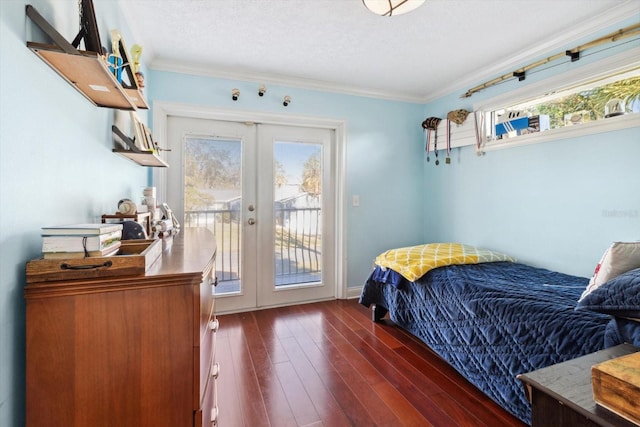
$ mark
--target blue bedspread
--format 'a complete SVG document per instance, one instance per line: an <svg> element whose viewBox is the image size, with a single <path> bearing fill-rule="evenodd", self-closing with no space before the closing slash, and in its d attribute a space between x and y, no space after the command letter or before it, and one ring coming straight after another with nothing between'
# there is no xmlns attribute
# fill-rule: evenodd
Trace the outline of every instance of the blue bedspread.
<svg viewBox="0 0 640 427"><path fill-rule="evenodd" d="M375 269L363 288L360 303L368 307L373 303L389 310L391 320L422 340L472 383L507 410L526 423L530 423L530 406L517 375L587 354L619 343L623 336L610 333L612 316L584 310L575 310L576 304L589 279L562 274L517 263L495 262L482 264L448 266L432 270L416 282L411 283L400 277ZM392 287L384 281L394 282Z"/></svg>

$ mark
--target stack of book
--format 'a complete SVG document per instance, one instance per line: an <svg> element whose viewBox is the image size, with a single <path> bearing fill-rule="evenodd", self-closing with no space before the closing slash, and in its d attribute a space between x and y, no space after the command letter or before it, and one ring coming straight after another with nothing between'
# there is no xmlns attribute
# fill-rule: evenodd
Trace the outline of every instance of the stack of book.
<svg viewBox="0 0 640 427"><path fill-rule="evenodd" d="M113 255L117 253L121 245L123 224L109 224L97 223L95 224L75 224L63 226L43 227L42 232L43 241L42 248L43 255L45 259L60 259L94 257L103 257Z"/></svg>

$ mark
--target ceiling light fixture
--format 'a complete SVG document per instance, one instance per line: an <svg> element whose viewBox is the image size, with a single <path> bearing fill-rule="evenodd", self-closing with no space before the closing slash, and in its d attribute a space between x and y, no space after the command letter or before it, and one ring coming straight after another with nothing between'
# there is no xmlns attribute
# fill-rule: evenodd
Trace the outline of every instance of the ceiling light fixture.
<svg viewBox="0 0 640 427"><path fill-rule="evenodd" d="M382 16L393 16L407 13L417 8L423 4L426 0L362 0L364 6L372 12Z"/></svg>

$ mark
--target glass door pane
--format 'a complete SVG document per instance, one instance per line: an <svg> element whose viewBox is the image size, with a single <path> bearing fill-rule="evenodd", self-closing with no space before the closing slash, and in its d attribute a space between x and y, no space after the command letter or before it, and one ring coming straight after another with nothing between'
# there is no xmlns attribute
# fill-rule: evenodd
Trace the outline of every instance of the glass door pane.
<svg viewBox="0 0 640 427"><path fill-rule="evenodd" d="M333 277L334 217L331 153L332 131L324 129L290 126L260 124L257 131L258 185L257 227L258 253L257 266L260 278L257 287L257 307L264 307L330 298L335 296L335 280L326 280Z"/></svg>
<svg viewBox="0 0 640 427"><path fill-rule="evenodd" d="M300 286L315 284L322 281L322 220L321 216L322 198L322 144L274 141L273 184L274 229L275 233L274 250L274 283L277 288L295 285Z"/></svg>
<svg viewBox="0 0 640 427"><path fill-rule="evenodd" d="M242 245L242 175L241 171L242 157L242 140L221 139L202 137L186 137L184 148L184 216L186 227L207 227L215 234L217 246L216 273L218 278L217 295L238 293L241 291L242 269L242 259L241 255Z"/></svg>
<svg viewBox="0 0 640 427"><path fill-rule="evenodd" d="M167 129L170 150L167 154L169 163L178 167L167 168L166 198L185 227L206 227L213 231L217 242L216 273L218 278L216 310L228 312L331 298L335 296L335 188L332 143L334 136L332 130L295 126L274 125L180 117L169 117Z"/></svg>

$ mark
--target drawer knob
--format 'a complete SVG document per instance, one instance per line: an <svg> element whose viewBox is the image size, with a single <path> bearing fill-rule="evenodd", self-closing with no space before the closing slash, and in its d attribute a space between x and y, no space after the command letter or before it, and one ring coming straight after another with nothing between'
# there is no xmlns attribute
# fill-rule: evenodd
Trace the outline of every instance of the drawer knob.
<svg viewBox="0 0 640 427"><path fill-rule="evenodd" d="M211 374L212 378L217 379L219 375L220 371L220 364L216 362L212 366Z"/></svg>
<svg viewBox="0 0 640 427"><path fill-rule="evenodd" d="M214 319L210 321L210 328L213 332L217 332L219 328L219 323L218 319Z"/></svg>
<svg viewBox="0 0 640 427"><path fill-rule="evenodd" d="M215 407L213 407L211 411L211 425L213 426L217 425L219 411L217 406Z"/></svg>

